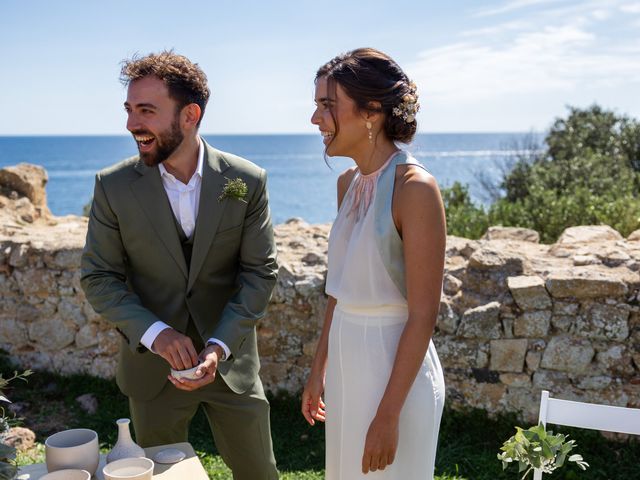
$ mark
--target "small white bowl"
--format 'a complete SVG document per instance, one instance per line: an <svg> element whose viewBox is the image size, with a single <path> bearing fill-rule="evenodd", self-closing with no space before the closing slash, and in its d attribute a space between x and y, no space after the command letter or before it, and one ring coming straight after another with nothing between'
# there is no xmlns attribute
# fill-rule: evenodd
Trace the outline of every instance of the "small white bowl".
<svg viewBox="0 0 640 480"><path fill-rule="evenodd" d="M64 469L49 473L48 473L41 477L40 476L40 480L91 480L91 473L85 470L73 469Z"/></svg>
<svg viewBox="0 0 640 480"><path fill-rule="evenodd" d="M154 463L151 459L144 458L126 458L114 461L106 465L102 470L105 480L152 480L153 475Z"/></svg>
<svg viewBox="0 0 640 480"><path fill-rule="evenodd" d="M177 370L171 369L171 375L176 379L182 379L180 378L191 380L196 380L200 379L204 375L197 376L196 373L200 365L198 365L192 368L183 370Z"/></svg>
<svg viewBox="0 0 640 480"><path fill-rule="evenodd" d="M48 437L45 441L45 455L47 471L52 472L64 469L72 469L85 470L92 474L96 472L99 462L99 446L97 433L93 430L80 428L67 430L56 433Z"/></svg>

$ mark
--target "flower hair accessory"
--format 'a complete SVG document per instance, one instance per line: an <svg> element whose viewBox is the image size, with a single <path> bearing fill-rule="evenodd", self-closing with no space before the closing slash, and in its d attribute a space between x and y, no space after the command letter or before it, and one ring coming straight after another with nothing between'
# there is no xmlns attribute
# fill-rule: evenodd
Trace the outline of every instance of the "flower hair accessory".
<svg viewBox="0 0 640 480"><path fill-rule="evenodd" d="M228 178L227 177L227 181L223 188L221 195L218 197L218 201L222 201L226 198L230 198L242 201L246 203L245 199L248 192L248 188L246 183L239 177L233 180Z"/></svg>
<svg viewBox="0 0 640 480"><path fill-rule="evenodd" d="M418 102L417 87L414 82L409 82L409 93L403 95L401 103L392 110L393 115L400 117L407 123L414 123L416 115L420 108L420 104Z"/></svg>

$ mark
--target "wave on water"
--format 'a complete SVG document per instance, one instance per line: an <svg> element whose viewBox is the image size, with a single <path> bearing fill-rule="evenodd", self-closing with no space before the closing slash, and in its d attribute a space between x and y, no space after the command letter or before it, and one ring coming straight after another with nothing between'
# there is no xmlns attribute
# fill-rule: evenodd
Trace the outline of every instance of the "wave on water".
<svg viewBox="0 0 640 480"><path fill-rule="evenodd" d="M96 174L96 170L91 169L75 170L57 170L49 169L47 172L50 179L63 178L81 178L94 177Z"/></svg>
<svg viewBox="0 0 640 480"><path fill-rule="evenodd" d="M540 150L526 150L470 150L448 151L436 151L432 152L428 151L422 151L412 152L413 155L418 158L446 158L457 157L461 158L474 157L474 158L481 157L500 157L520 155L530 155L543 152Z"/></svg>

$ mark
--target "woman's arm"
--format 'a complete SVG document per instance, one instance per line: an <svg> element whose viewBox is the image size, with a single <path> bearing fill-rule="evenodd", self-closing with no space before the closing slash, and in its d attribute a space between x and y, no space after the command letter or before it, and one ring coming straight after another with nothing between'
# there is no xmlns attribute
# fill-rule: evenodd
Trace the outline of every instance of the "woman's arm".
<svg viewBox="0 0 640 480"><path fill-rule="evenodd" d="M324 403L321 397L324 391L326 366L327 358L329 333L336 301L332 296L328 296L328 300L323 327L320 336L312 364L311 371L303 392L301 406L302 414L310 425L314 425L316 420L321 421L325 420ZM355 172L355 167L342 173L338 179L337 185L338 205L338 210Z"/></svg>
<svg viewBox="0 0 640 480"><path fill-rule="evenodd" d="M409 166L398 170L394 195L393 212L394 220L403 240L408 304L408 319L400 339L390 378L367 435L362 466L364 473L384 468L393 461L397 447L399 415L407 396L424 359L436 322L440 301L443 275L446 238L445 214L439 190L435 179L421 168Z"/></svg>

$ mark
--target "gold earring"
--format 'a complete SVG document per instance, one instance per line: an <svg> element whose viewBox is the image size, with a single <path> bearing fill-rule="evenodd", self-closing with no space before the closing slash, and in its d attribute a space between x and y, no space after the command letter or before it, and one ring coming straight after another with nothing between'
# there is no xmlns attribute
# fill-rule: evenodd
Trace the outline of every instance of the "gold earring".
<svg viewBox="0 0 640 480"><path fill-rule="evenodd" d="M368 131L368 137L369 143L373 143L372 124L370 121L367 121L365 125Z"/></svg>

